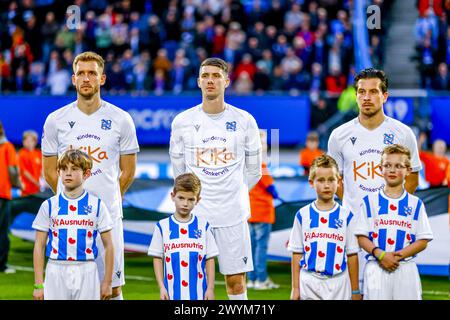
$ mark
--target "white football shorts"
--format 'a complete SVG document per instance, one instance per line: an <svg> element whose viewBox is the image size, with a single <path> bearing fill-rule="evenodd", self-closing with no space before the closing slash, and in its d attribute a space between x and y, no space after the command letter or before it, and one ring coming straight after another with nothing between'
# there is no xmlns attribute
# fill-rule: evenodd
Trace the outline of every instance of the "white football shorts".
<svg viewBox="0 0 450 320"><path fill-rule="evenodd" d="M351 285L347 269L334 277L324 276L302 269L300 270L300 300L351 300Z"/></svg>

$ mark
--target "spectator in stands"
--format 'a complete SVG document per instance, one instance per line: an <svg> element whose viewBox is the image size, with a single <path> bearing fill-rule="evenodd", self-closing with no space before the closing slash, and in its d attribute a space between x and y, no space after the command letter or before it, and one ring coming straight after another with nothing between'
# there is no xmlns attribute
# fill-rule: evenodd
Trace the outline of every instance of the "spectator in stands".
<svg viewBox="0 0 450 320"><path fill-rule="evenodd" d="M173 67L171 71L171 81L173 85L173 93L178 94L182 92L185 87L187 78L186 73L190 71L190 60L186 57L184 49L178 49L176 52Z"/></svg>
<svg viewBox="0 0 450 320"><path fill-rule="evenodd" d="M170 61L167 56L167 50L165 49L159 49L157 53L157 56L153 62L153 69L155 73L159 70L161 71L163 76L166 81L168 78L169 73L172 68L172 65Z"/></svg>
<svg viewBox="0 0 450 320"><path fill-rule="evenodd" d="M424 165L425 176L425 180L430 183L430 187L439 187L445 185L447 171L450 164L450 161L446 155L447 146L444 140L438 139L433 142L432 148L432 152L426 152L421 149L424 139L427 138L420 134L418 144L419 150L419 154L420 158Z"/></svg>
<svg viewBox="0 0 450 320"><path fill-rule="evenodd" d="M10 242L8 235L9 228L10 210L9 202L12 198L12 187L21 188L17 166L16 152L14 146L7 139L2 123L0 121L0 272L5 273L15 273L15 270L7 265Z"/></svg>
<svg viewBox="0 0 450 320"><path fill-rule="evenodd" d="M121 54L130 46L127 44L129 33L128 26L123 20L124 18L122 14L117 14L115 17L115 23L111 27L110 32L112 47L116 54Z"/></svg>
<svg viewBox="0 0 450 320"><path fill-rule="evenodd" d="M264 61L261 60L256 63L256 70L257 70L254 77L254 84L253 89L256 93L261 94L271 89L270 76L269 71Z"/></svg>
<svg viewBox="0 0 450 320"><path fill-rule="evenodd" d="M438 72L434 79L433 80L432 88L435 90L450 90L450 77L448 73L448 67L446 63L443 62L439 64L438 68Z"/></svg>
<svg viewBox="0 0 450 320"><path fill-rule="evenodd" d="M255 73L256 73L256 66L254 62L253 61L252 56L248 53L247 53L243 55L242 59L236 67L233 75L232 80L236 80L240 77L241 73L246 72L251 81L253 81Z"/></svg>
<svg viewBox="0 0 450 320"><path fill-rule="evenodd" d="M108 74L108 81L106 81L105 85L105 89L108 90L109 94L124 94L126 93L127 85L125 77L125 75L119 62L117 62L117 61L113 63L111 70Z"/></svg>
<svg viewBox="0 0 450 320"><path fill-rule="evenodd" d="M212 42L212 52L213 56L221 58L223 58L225 47L226 35L224 26L219 24L214 27L214 34Z"/></svg>
<svg viewBox="0 0 450 320"><path fill-rule="evenodd" d="M328 75L325 80L326 86L326 90L329 95L332 96L336 97L341 94L343 90L347 87L346 76L341 73L341 69L337 66L333 66L331 70L331 74Z"/></svg>
<svg viewBox="0 0 450 320"><path fill-rule="evenodd" d="M74 45L75 41L75 34L76 33L71 30L70 31L68 27L65 23L60 29L56 35L55 42L55 46L58 50L62 51L68 48L72 50L73 50ZM98 42L97 41L97 46L100 48L102 44Z"/></svg>
<svg viewBox="0 0 450 320"><path fill-rule="evenodd" d="M43 93L45 91L46 83L44 64L41 62L33 62L31 66L30 77L30 81L34 94L39 95Z"/></svg>
<svg viewBox="0 0 450 320"><path fill-rule="evenodd" d="M225 61L234 64L236 63L236 57L240 54L246 39L246 34L241 28L241 23L234 21L230 23L229 29L226 35L224 54Z"/></svg>
<svg viewBox="0 0 450 320"><path fill-rule="evenodd" d="M276 65L273 70L273 74L271 78L271 86L272 90L277 91L279 91L284 90L285 84L285 79L282 66L280 65Z"/></svg>
<svg viewBox="0 0 450 320"><path fill-rule="evenodd" d="M248 94L252 91L253 87L253 83L252 79L247 71L243 70L245 71L240 72L233 84L234 92L238 94Z"/></svg>
<svg viewBox="0 0 450 320"><path fill-rule="evenodd" d="M62 62L58 60L57 64L57 68L55 72L49 75L48 79L47 80L47 84L49 87L51 96L52 95L65 95L67 92L71 83L71 76L69 72L64 68L63 67Z"/></svg>
<svg viewBox="0 0 450 320"><path fill-rule="evenodd" d="M435 67L434 67L436 60L436 50L431 46L431 42L430 37L426 37L423 42L423 45L419 46L419 66L421 82L421 87L424 88L430 89L433 79L435 76Z"/></svg>
<svg viewBox="0 0 450 320"><path fill-rule="evenodd" d="M42 173L42 155L40 149L36 148L38 141L38 136L36 132L32 130L28 130L23 133L23 138L22 140L23 146L18 153L18 166L20 175L20 179L23 187L21 191L21 196L28 196L40 192L40 180Z"/></svg>
<svg viewBox="0 0 450 320"><path fill-rule="evenodd" d="M248 221L252 246L252 253L254 264L254 270L248 273L248 278L247 287L257 290L267 290L279 288L279 285L275 284L269 277L267 271L267 252L272 226L275 222L275 210L273 200L278 198L278 194L274 184L274 181L268 169L267 165L264 161L262 167L262 177L259 181L249 193L251 210L251 216ZM261 137L263 149L263 154L267 154L267 139L265 131L261 131Z"/></svg>
<svg viewBox="0 0 450 320"><path fill-rule="evenodd" d="M335 110L333 110L327 99L323 95L319 95L317 99L312 99L311 104L310 123L310 128L313 130L319 131L319 127L323 124L333 115Z"/></svg>
<svg viewBox="0 0 450 320"><path fill-rule="evenodd" d="M319 147L319 135L314 131L310 131L307 136L305 148L301 149L299 153L299 163L304 169L304 175L309 176L309 170L311 166L314 159L321 155L325 152L317 147Z"/></svg>
<svg viewBox="0 0 450 320"><path fill-rule="evenodd" d="M297 28L301 25L304 19L304 14L301 10L301 5L297 2L293 2L289 11L288 10L284 16L284 26L291 26L296 29Z"/></svg>
<svg viewBox="0 0 450 320"><path fill-rule="evenodd" d="M34 59L35 60L40 60L42 57L42 42L43 40L41 35L40 28L37 24L37 20L33 13L31 12L26 15L24 30L24 39L30 46Z"/></svg>
<svg viewBox="0 0 450 320"><path fill-rule="evenodd" d="M264 64L264 67L267 71L269 75L271 75L273 71L274 63L271 50L267 49L264 49L262 52L262 58L256 63L261 62L261 64Z"/></svg>
<svg viewBox="0 0 450 320"><path fill-rule="evenodd" d="M13 90L17 92L27 92L32 90L32 86L28 79L28 77L23 66L20 66L16 71L15 77L14 80Z"/></svg>
<svg viewBox="0 0 450 320"><path fill-rule="evenodd" d="M11 78L10 80L11 75L11 71L9 65L4 56L2 52L0 52L0 92L5 91L5 90L10 88L10 84Z"/></svg>

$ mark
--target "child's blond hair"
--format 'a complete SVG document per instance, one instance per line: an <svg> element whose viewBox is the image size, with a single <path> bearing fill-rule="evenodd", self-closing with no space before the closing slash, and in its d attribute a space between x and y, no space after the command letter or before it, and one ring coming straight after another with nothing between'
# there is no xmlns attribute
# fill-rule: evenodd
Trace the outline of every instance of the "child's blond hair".
<svg viewBox="0 0 450 320"><path fill-rule="evenodd" d="M199 197L201 190L201 182L200 180L195 174L191 173L185 173L176 177L174 185L173 192L175 194L180 191L183 192L193 192L197 198Z"/></svg>
<svg viewBox="0 0 450 320"><path fill-rule="evenodd" d="M58 160L57 165L57 170L66 169L69 163L73 165L82 169L83 173L87 173L87 170L91 170L93 166L93 162L91 158L84 152L80 150L74 149L70 149L65 151Z"/></svg>
<svg viewBox="0 0 450 320"><path fill-rule="evenodd" d="M326 154L324 154L314 159L310 168L309 176L309 180L313 181L316 175L317 168L333 168L333 166L336 170L337 177L340 178L339 170L338 165L334 158Z"/></svg>
<svg viewBox="0 0 450 320"><path fill-rule="evenodd" d="M383 149L381 156L381 164L383 164L383 155L386 154L401 154L406 156L406 160L405 163L408 168L411 167L411 154L410 150L406 147L402 145L397 144L393 144L388 146Z"/></svg>

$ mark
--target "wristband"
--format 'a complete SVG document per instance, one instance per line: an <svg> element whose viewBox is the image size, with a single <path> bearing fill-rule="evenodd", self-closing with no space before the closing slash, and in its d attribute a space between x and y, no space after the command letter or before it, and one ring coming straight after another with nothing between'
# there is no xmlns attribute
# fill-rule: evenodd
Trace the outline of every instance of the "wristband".
<svg viewBox="0 0 450 320"><path fill-rule="evenodd" d="M34 284L34 289L44 289L44 285L42 283L40 284Z"/></svg>
<svg viewBox="0 0 450 320"><path fill-rule="evenodd" d="M376 258L375 253L374 255L374 251L377 249L381 249L378 247L374 247L371 252L371 255Z"/></svg>
<svg viewBox="0 0 450 320"><path fill-rule="evenodd" d="M361 294L361 293L359 289L358 290L354 290L352 291L352 295L357 294Z"/></svg>
<svg viewBox="0 0 450 320"><path fill-rule="evenodd" d="M377 259L380 261L382 261L382 260L384 257L386 252L384 250Z"/></svg>

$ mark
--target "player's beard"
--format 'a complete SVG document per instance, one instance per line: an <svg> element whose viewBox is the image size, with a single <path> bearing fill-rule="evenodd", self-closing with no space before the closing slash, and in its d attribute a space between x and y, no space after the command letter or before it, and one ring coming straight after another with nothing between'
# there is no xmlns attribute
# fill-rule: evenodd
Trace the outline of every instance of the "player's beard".
<svg viewBox="0 0 450 320"><path fill-rule="evenodd" d="M371 118L377 115L382 111L382 107L381 107L377 109L368 110L364 110L364 108L362 108L360 109L362 114L368 118Z"/></svg>
<svg viewBox="0 0 450 320"><path fill-rule="evenodd" d="M84 98L88 100L89 99L90 99L99 92L99 86L92 86L92 90L86 93L83 92L81 86L80 86L77 91L78 94Z"/></svg>

